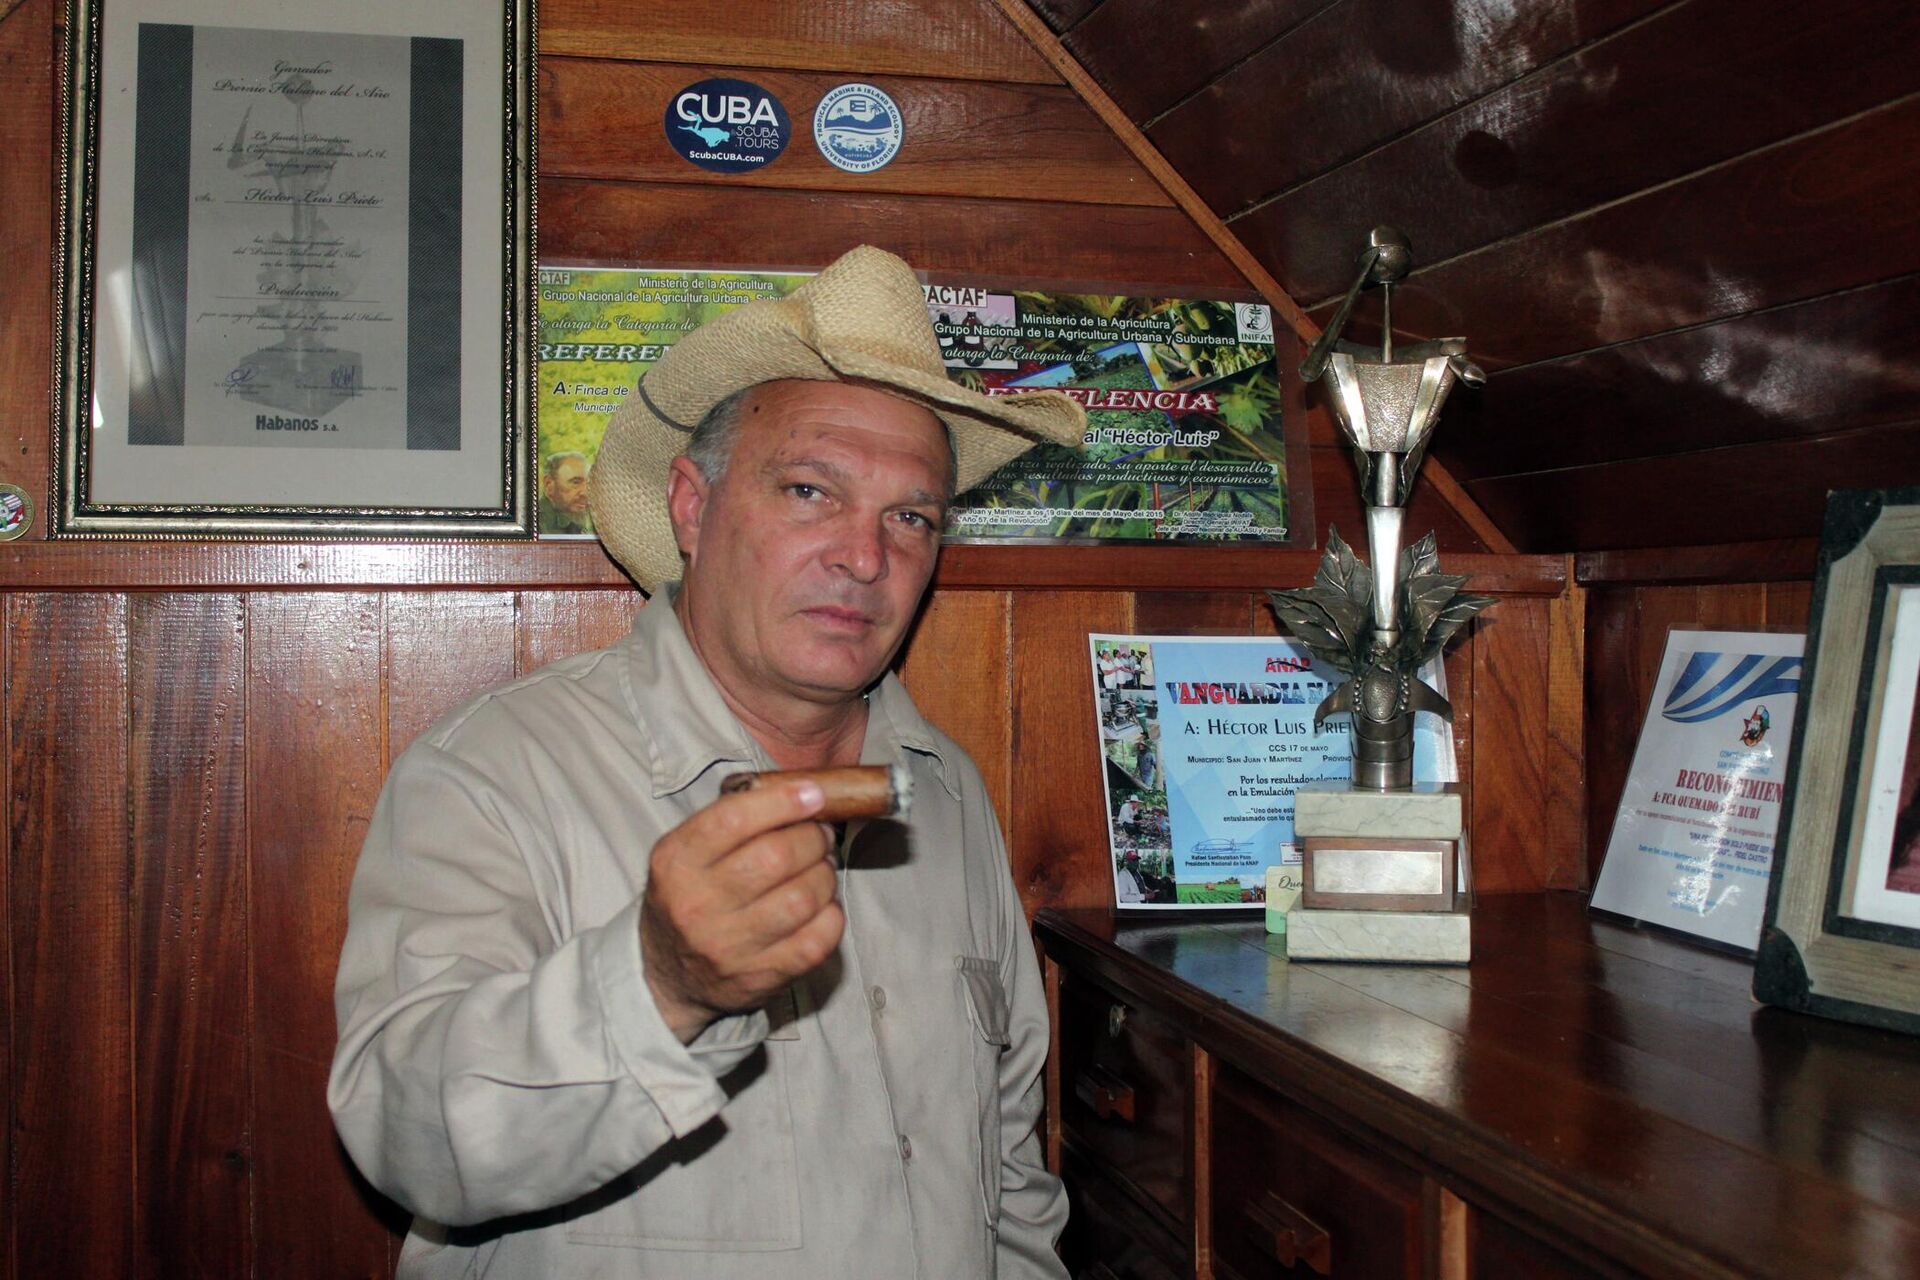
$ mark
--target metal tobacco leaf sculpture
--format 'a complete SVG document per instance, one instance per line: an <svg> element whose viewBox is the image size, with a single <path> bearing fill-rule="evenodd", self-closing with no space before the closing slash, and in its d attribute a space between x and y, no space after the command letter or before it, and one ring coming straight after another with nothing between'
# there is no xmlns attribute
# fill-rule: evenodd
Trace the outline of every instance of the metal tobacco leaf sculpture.
<svg viewBox="0 0 1920 1280"><path fill-rule="evenodd" d="M1492 603L1492 598L1460 591L1468 577L1439 573L1435 539L1431 532L1401 553L1399 635L1388 653L1375 654L1372 614L1372 577L1364 563L1330 526L1327 547L1311 588L1268 592L1277 615L1288 630L1322 660L1348 676L1384 660L1388 665L1412 671L1438 654L1463 625Z"/></svg>

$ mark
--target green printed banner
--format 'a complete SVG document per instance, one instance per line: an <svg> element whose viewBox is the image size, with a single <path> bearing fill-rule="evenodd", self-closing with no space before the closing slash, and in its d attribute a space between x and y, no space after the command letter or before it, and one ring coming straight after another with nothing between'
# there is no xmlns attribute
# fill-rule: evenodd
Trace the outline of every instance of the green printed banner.
<svg viewBox="0 0 1920 1280"><path fill-rule="evenodd" d="M946 529L950 539L1289 540L1293 520L1271 311L1264 304L1184 298L1045 292L966 285L928 285L927 302L952 380L991 396L1048 388L1061 389L1088 409L1088 430L1079 449L1042 445L955 501ZM540 373L541 533L546 536L591 535L584 487L609 416L679 335L744 302L787 294L808 276L802 274L555 267L542 268Z"/></svg>

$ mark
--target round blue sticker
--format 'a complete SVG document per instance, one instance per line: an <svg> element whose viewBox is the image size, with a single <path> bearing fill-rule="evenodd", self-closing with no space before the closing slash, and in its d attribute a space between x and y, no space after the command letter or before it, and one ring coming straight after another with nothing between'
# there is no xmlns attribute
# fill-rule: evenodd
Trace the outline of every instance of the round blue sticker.
<svg viewBox="0 0 1920 1280"><path fill-rule="evenodd" d="M900 109L891 97L876 87L865 83L847 83L828 91L817 107L814 118L815 141L822 155L833 165L848 172L866 173L884 166L897 155L903 143L904 125Z"/></svg>
<svg viewBox="0 0 1920 1280"><path fill-rule="evenodd" d="M758 85L738 79L714 78L691 84L670 98L662 121L669 144L689 161L705 169L723 173L742 173L766 166L783 152L791 136L791 120L780 101Z"/></svg>

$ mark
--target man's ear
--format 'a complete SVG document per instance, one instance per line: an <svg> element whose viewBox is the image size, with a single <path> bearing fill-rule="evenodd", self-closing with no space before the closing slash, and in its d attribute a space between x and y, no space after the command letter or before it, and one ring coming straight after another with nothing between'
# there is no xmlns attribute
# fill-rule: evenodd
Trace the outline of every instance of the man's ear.
<svg viewBox="0 0 1920 1280"><path fill-rule="evenodd" d="M711 485L689 457L682 455L672 459L667 486L667 505L679 550L690 559L695 553L705 507L711 492Z"/></svg>

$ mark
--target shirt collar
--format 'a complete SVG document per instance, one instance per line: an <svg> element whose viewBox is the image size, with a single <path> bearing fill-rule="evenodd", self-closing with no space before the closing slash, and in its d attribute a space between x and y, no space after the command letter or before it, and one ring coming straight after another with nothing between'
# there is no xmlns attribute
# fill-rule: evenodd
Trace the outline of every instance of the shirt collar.
<svg viewBox="0 0 1920 1280"><path fill-rule="evenodd" d="M774 767L762 748L736 719L687 637L672 603L680 584L671 583L640 610L624 646L623 688L633 717L646 729L646 763L655 799L682 791L717 763L728 762L766 770ZM902 748L931 758L939 767L942 786L958 800L960 792L950 743L921 715L897 677L888 672L868 696L868 720L860 759L868 764L891 764Z"/></svg>

